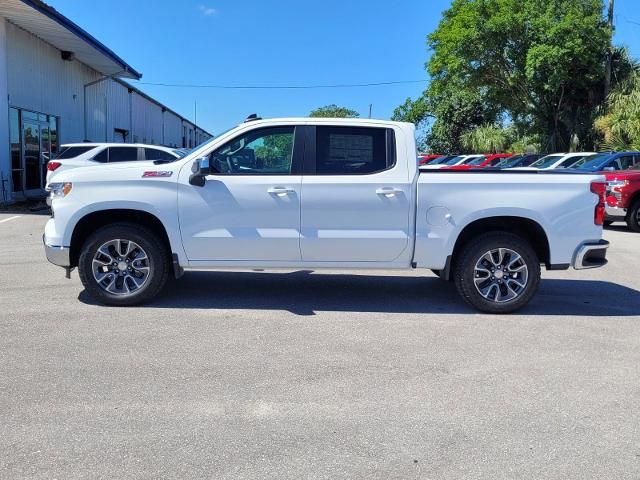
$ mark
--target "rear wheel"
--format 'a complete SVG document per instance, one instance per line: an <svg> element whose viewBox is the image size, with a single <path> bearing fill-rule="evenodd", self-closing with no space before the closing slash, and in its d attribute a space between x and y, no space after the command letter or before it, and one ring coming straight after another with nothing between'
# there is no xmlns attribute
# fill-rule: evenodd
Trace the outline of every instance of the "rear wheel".
<svg viewBox="0 0 640 480"><path fill-rule="evenodd" d="M628 214L627 219L627 224L630 229L635 232L640 232L640 199L637 199L632 206Z"/></svg>
<svg viewBox="0 0 640 480"><path fill-rule="evenodd" d="M454 264L454 279L458 292L466 302L482 312L500 314L514 312L527 304L536 292L540 279L540 264L535 252L528 242L516 235L505 232L486 233L463 246Z"/></svg>
<svg viewBox="0 0 640 480"><path fill-rule="evenodd" d="M144 303L156 296L166 283L170 269L168 250L154 232L135 224L123 223L105 226L98 230L88 238L82 249L78 264L80 278L86 290L95 300L106 305L125 306Z"/></svg>

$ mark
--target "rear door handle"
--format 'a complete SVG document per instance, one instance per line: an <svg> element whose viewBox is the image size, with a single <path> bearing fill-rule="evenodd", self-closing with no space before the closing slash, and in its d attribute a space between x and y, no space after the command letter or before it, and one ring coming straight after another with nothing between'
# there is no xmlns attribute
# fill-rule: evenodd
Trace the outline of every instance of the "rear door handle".
<svg viewBox="0 0 640 480"><path fill-rule="evenodd" d="M286 187L274 186L275 187L271 187L266 191L270 194L276 195L280 197L285 196L292 193L295 193L295 189L294 189L290 187Z"/></svg>
<svg viewBox="0 0 640 480"><path fill-rule="evenodd" d="M402 190L398 188L392 187L381 187L376 189L376 194L379 195L383 195L388 198L393 197L397 194L402 192Z"/></svg>

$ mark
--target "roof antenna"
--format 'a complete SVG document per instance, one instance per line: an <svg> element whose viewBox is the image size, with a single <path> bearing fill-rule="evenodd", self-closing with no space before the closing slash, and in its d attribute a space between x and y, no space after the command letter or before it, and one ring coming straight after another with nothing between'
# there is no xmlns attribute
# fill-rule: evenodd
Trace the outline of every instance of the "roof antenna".
<svg viewBox="0 0 640 480"><path fill-rule="evenodd" d="M250 122L263 119L260 117L258 117L256 113L252 113L254 114L250 114L245 120L244 123Z"/></svg>

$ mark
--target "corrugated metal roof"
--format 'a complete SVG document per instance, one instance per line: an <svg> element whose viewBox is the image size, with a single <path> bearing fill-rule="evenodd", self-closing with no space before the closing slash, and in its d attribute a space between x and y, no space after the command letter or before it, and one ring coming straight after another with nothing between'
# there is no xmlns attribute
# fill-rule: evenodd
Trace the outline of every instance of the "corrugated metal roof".
<svg viewBox="0 0 640 480"><path fill-rule="evenodd" d="M93 68L104 75L114 75L136 79L140 79L142 75L134 69L112 51L76 24L40 0L1 0L0 5L0 15L22 28L62 51L68 51L73 52L77 60Z"/></svg>

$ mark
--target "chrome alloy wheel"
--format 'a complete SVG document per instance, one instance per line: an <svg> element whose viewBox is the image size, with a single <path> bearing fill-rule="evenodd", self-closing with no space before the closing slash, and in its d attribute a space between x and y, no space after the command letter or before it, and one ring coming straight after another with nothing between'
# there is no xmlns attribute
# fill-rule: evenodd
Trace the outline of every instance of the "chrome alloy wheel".
<svg viewBox="0 0 640 480"><path fill-rule="evenodd" d="M114 295L123 296L131 295L143 287L149 278L150 269L148 255L137 243L124 239L115 239L106 242L97 249L92 261L93 276L98 285L107 292Z"/></svg>
<svg viewBox="0 0 640 480"><path fill-rule="evenodd" d="M498 248L489 251L482 255L476 263L474 269L474 283L477 290L485 299L498 303L503 303L517 298L526 288L529 276L528 268L522 256L513 250L505 248Z"/></svg>

